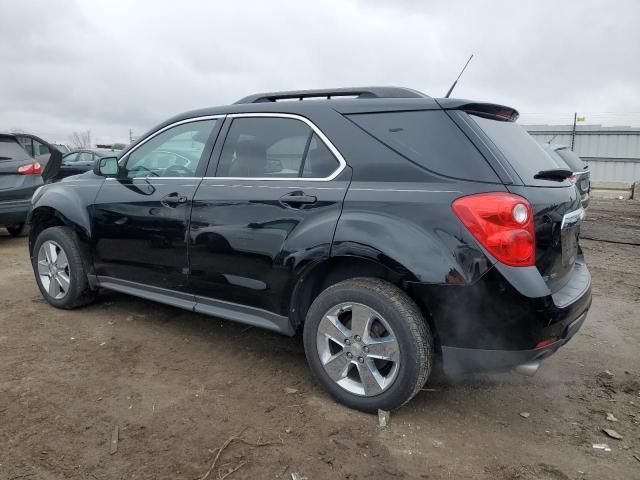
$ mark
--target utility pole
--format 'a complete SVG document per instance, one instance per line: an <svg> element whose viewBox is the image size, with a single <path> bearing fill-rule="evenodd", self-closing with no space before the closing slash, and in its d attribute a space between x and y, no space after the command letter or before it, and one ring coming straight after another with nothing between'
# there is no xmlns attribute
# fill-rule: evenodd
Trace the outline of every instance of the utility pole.
<svg viewBox="0 0 640 480"><path fill-rule="evenodd" d="M129 130L129 139L130 143L133 143L133 133L131 127Z"/></svg>
<svg viewBox="0 0 640 480"><path fill-rule="evenodd" d="M575 139L576 132L577 112L574 112L574 116L572 133L571 140L571 150L574 151Z"/></svg>

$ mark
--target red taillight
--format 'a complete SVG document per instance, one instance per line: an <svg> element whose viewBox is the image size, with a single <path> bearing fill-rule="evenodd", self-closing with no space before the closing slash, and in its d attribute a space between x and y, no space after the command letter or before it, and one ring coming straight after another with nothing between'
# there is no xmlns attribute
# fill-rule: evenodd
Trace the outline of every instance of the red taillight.
<svg viewBox="0 0 640 480"><path fill-rule="evenodd" d="M554 343L558 340L558 337L551 337L549 338L541 341L536 344L535 349L538 349L546 347L553 344Z"/></svg>
<svg viewBox="0 0 640 480"><path fill-rule="evenodd" d="M452 205L453 210L465 226L486 250L499 261L509 266L533 266L535 262L535 234L532 209L528 201L522 197L512 194L500 192L478 194L462 197L454 201Z"/></svg>
<svg viewBox="0 0 640 480"><path fill-rule="evenodd" d="M34 162L24 165L23 165L17 168L17 172L21 174L27 175L38 174L42 174L42 167L40 163L38 162Z"/></svg>

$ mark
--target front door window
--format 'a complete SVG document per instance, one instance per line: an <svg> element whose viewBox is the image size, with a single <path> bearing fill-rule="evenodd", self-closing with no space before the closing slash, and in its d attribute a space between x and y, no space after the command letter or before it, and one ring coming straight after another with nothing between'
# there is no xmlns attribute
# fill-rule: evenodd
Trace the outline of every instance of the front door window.
<svg viewBox="0 0 640 480"><path fill-rule="evenodd" d="M152 138L131 153L128 157L126 164L126 174L128 178L149 177L195 177L200 162L204 162L203 155L205 147L217 120L212 119L181 124L168 129Z"/></svg>

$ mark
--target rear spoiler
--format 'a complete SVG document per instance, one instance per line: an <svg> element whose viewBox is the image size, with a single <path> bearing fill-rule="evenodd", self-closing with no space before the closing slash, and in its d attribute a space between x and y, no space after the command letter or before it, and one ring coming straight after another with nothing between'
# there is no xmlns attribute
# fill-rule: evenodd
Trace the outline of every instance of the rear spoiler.
<svg viewBox="0 0 640 480"><path fill-rule="evenodd" d="M471 114L500 121L515 122L519 117L519 112L511 107L497 104L470 102L465 100L447 99L435 99L441 107L446 110L461 110Z"/></svg>

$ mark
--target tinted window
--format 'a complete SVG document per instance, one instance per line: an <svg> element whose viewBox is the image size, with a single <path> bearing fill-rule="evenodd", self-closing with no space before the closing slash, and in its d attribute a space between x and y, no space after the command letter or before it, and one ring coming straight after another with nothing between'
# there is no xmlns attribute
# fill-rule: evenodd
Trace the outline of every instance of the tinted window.
<svg viewBox="0 0 640 480"><path fill-rule="evenodd" d="M315 134L313 134L308 150L302 176L305 178L325 178L332 174L339 166L339 162L331 152L324 142Z"/></svg>
<svg viewBox="0 0 640 480"><path fill-rule="evenodd" d="M457 178L491 182L497 182L498 178L484 158L444 111L428 111L394 112L349 115L351 120L397 153L431 171L439 174Z"/></svg>
<svg viewBox="0 0 640 480"><path fill-rule="evenodd" d="M14 139L5 137L0 137L0 161L11 160L22 160L30 158L25 150Z"/></svg>
<svg viewBox="0 0 640 480"><path fill-rule="evenodd" d="M518 124L511 122L490 119L473 115L469 115L480 127L506 158L526 185L550 184L550 180L537 180L533 177L540 171L558 168L556 163L530 135Z"/></svg>
<svg viewBox="0 0 640 480"><path fill-rule="evenodd" d="M233 120L225 141L216 175L222 177L297 178L326 178L338 168L339 163L328 148L309 126L300 120L270 117L238 118Z"/></svg>
<svg viewBox="0 0 640 480"><path fill-rule="evenodd" d="M155 136L135 150L129 155L126 163L127 175L130 178L151 176L176 177L195 176L196 170L202 158L205 145L210 136L216 121L216 119L192 122L175 126Z"/></svg>
<svg viewBox="0 0 640 480"><path fill-rule="evenodd" d="M574 172L579 172L584 170L588 168L581 158L572 151L567 148L562 148L555 151Z"/></svg>
<svg viewBox="0 0 640 480"><path fill-rule="evenodd" d="M234 119L227 135L220 159L220 163L216 175L222 177L286 177L294 178L300 176L313 132L309 126L299 120L283 118L259 118L238 118Z"/></svg>

